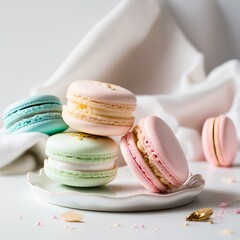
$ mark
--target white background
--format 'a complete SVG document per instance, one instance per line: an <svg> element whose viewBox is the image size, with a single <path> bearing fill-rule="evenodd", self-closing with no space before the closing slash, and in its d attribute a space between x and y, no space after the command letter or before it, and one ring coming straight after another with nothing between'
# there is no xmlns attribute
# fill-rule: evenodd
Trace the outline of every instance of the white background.
<svg viewBox="0 0 240 240"><path fill-rule="evenodd" d="M89 30L117 4L120 0L41 0L0 0L0 109L1 116L5 107L11 103L27 96L33 87L46 81L56 70L72 50ZM193 44L206 55L206 69L208 71L229 59L237 58L240 59L240 33L239 29L240 15L240 0L168 0L167 3L170 11L179 25Z"/></svg>

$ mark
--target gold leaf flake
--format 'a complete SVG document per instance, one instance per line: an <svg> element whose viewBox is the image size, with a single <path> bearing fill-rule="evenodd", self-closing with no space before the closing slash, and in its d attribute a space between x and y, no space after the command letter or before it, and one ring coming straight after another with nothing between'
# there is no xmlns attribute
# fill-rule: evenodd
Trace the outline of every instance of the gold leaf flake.
<svg viewBox="0 0 240 240"><path fill-rule="evenodd" d="M97 139L100 137L98 136L85 133L77 132L79 133L70 133L71 138L72 137L75 137L79 140L81 141L85 138L90 138Z"/></svg>
<svg viewBox="0 0 240 240"><path fill-rule="evenodd" d="M209 208L201 208L203 209L199 209L190 214L186 219L188 221L205 221L209 219L212 215L213 213L213 209Z"/></svg>

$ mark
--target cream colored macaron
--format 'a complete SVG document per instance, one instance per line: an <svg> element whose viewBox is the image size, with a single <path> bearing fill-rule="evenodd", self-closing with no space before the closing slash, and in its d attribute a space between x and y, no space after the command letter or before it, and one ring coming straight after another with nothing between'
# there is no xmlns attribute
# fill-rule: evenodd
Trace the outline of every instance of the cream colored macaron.
<svg viewBox="0 0 240 240"><path fill-rule="evenodd" d="M135 119L132 114L135 110L136 106L136 97L133 93L126 89L116 85L94 81L89 81L84 80L72 82L67 91L67 104L63 108L63 119L69 126L75 130L92 134L106 136L113 136L122 135L128 132L132 128Z"/></svg>

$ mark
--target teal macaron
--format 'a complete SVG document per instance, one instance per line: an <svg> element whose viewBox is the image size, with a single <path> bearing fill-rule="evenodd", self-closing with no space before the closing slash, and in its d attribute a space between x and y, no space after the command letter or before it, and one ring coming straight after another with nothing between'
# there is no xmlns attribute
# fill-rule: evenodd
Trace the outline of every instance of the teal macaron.
<svg viewBox="0 0 240 240"><path fill-rule="evenodd" d="M4 126L8 132L12 133L31 132L37 132L44 133L50 135L61 132L65 131L69 126L63 121L62 116L62 105L60 101L56 96L50 95L40 95L38 96L29 97L19 101L11 105L5 110L3 115L4 121Z"/></svg>
<svg viewBox="0 0 240 240"><path fill-rule="evenodd" d="M49 158L44 161L44 172L49 178L61 184L78 187L94 187L104 185L113 181L117 174L117 168L116 162L118 150L118 145L114 140L108 137L97 136L79 132L66 132L53 135L46 141L46 154Z"/></svg>

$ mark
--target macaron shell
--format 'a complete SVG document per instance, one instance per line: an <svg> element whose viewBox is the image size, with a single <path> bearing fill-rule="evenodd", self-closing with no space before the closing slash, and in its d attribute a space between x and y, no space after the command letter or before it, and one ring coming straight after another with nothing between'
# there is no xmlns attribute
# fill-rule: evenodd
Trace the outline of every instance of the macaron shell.
<svg viewBox="0 0 240 240"><path fill-rule="evenodd" d="M234 125L231 119L230 119L225 116L220 116L215 119L214 130L214 139L215 147L219 165L225 167L231 166L235 160L238 148L238 144L235 126Z"/></svg>
<svg viewBox="0 0 240 240"><path fill-rule="evenodd" d="M149 116L140 120L139 125L142 129L145 135L148 142L148 151L152 153L154 152L156 156L155 161L155 165L159 170L165 179L175 186L178 186L182 184L187 180L189 173L188 165L183 151L180 145L173 132L163 120L155 116Z"/></svg>
<svg viewBox="0 0 240 240"><path fill-rule="evenodd" d="M120 145L121 151L125 160L130 168L142 184L148 191L153 192L164 192L166 191L166 187L159 182L159 180L147 165L144 160L140 152L139 151L134 139L133 133L129 131L129 133L122 137L121 140Z"/></svg>
<svg viewBox="0 0 240 240"><path fill-rule="evenodd" d="M116 125L104 124L104 120L103 119L102 124L93 122L92 120L77 118L75 118L69 115L65 112L63 112L63 118L66 123L74 129L79 131L97 135L106 136L117 136L122 135L126 133L131 130L132 126L126 126Z"/></svg>
<svg viewBox="0 0 240 240"><path fill-rule="evenodd" d="M136 105L136 98L134 94L128 90L119 86L107 83L100 82L96 81L80 80L82 81L76 81L70 84L68 91L69 91L78 95L85 96L93 100L97 100L105 102L120 103L134 105Z"/></svg>
<svg viewBox="0 0 240 240"><path fill-rule="evenodd" d="M66 132L64 133L60 133L52 136L47 140L46 147L46 152L47 156L56 160L75 161L85 161L85 159L92 162L97 161L102 161L111 159L114 160L117 158L118 147L116 143L113 139L107 137L97 136L79 132Z"/></svg>

